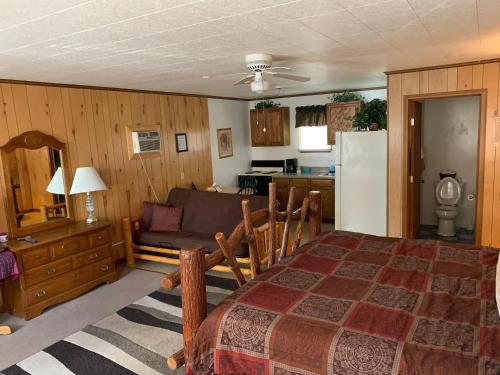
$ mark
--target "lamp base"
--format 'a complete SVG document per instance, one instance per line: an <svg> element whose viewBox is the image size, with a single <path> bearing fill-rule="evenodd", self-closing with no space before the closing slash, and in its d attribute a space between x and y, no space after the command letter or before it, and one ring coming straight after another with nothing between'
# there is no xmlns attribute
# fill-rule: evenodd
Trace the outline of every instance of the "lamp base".
<svg viewBox="0 0 500 375"><path fill-rule="evenodd" d="M85 202L87 213L86 223L88 224L92 224L96 222L97 222L97 217L95 216L94 209L94 201L92 196L90 192L87 192L87 194Z"/></svg>

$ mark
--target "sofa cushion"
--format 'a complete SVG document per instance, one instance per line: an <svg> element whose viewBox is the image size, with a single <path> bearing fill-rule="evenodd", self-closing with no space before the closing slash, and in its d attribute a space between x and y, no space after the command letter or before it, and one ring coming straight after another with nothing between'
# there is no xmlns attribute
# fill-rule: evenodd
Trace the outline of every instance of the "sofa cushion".
<svg viewBox="0 0 500 375"><path fill-rule="evenodd" d="M168 206L154 205L153 210L152 222L149 230L154 231L180 231L182 218L183 208L181 207L172 207Z"/></svg>
<svg viewBox="0 0 500 375"><path fill-rule="evenodd" d="M219 248L214 236L202 233L188 232L162 232L143 230L141 230L135 233L134 242L138 244L171 249L179 250L182 248L193 248L200 245L208 249L206 251L213 252ZM244 242L235 252L235 256L248 256L248 245Z"/></svg>
<svg viewBox="0 0 500 375"><path fill-rule="evenodd" d="M217 232L221 232L228 236L231 234L233 230L243 219L241 201L246 198L250 199L250 205L252 211L268 207L268 197L260 196L249 196L243 195L190 190L175 188L170 191L168 198L167 204L178 207L184 207L181 231L209 234L212 238Z"/></svg>

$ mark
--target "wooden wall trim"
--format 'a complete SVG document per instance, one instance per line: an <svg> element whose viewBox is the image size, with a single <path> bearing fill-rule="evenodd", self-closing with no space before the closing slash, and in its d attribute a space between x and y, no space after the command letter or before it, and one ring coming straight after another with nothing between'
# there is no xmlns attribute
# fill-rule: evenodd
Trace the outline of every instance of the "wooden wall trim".
<svg viewBox="0 0 500 375"><path fill-rule="evenodd" d="M499 58L480 60L476 61L472 61L457 63L439 65L423 67L412 68L396 70L389 71L383 72L387 75L407 73L414 72L419 72L432 70L452 68L465 67L474 65L479 64L484 64L500 62L500 56Z"/></svg>
<svg viewBox="0 0 500 375"><path fill-rule="evenodd" d="M256 101L264 99L270 99L285 98L305 96L324 95L348 91L355 92L386 89L386 86L381 86L361 88L351 88L314 92L310 92L298 94L271 96L267 96L255 98L249 98L233 97L209 95L162 91L148 90L144 90L110 87L86 85L57 83L38 81L31 81L7 79L0 79L0 83L16 84L36 86L40 86L66 88L73 88L99 90L114 91L128 92L150 94L169 95L193 97L239 101Z"/></svg>
<svg viewBox="0 0 500 375"><path fill-rule="evenodd" d="M339 89L327 91L313 92L298 94L271 96L264 97L263 99L277 99L284 98L299 97L306 96L325 95L346 92L346 91L353 92L367 91L376 90L382 90L387 89L387 86L374 86L376 87L354 88ZM248 99L248 101L257 101L263 98L256 98L254 99Z"/></svg>
<svg viewBox="0 0 500 375"><path fill-rule="evenodd" d="M36 86L43 86L65 88L72 88L87 89L98 90L115 91L139 93L151 94L172 95L178 96L199 97L204 98L228 100L243 101L249 101L254 99L234 97L219 96L213 95L208 95L187 93L173 92L149 90L145 90L122 88L99 86L72 84L57 83L38 81L31 81L7 79L0 79L0 83L18 84Z"/></svg>

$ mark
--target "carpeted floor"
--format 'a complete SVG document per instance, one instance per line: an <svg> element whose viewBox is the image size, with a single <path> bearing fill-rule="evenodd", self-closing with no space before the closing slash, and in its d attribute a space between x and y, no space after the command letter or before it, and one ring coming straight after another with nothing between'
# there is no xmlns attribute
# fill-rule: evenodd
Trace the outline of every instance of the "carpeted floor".
<svg viewBox="0 0 500 375"><path fill-rule="evenodd" d="M80 375L107 374L181 374L184 370L170 371L166 365L166 357L182 347L182 323L180 287L170 291L160 289L136 301L132 304L68 337L50 346L15 365L0 371L5 375L23 375L27 374L44 375L75 374ZM207 275L207 297L210 310L235 289L237 285L233 279Z"/></svg>

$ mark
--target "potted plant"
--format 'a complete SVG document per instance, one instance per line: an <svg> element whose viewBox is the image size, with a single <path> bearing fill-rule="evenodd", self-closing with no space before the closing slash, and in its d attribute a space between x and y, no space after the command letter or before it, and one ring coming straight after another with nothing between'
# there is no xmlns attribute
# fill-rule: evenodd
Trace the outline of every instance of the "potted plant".
<svg viewBox="0 0 500 375"><path fill-rule="evenodd" d="M355 115L353 118L353 126L361 129L365 129L367 128L372 131L387 128L387 101L379 99L373 99L365 104Z"/></svg>
<svg viewBox="0 0 500 375"><path fill-rule="evenodd" d="M330 96L328 98L330 101L338 103L342 102L346 102L359 101L364 102L364 97L359 94L347 91L346 91L338 93L334 93Z"/></svg>
<svg viewBox="0 0 500 375"><path fill-rule="evenodd" d="M264 100L257 103L256 103L254 108L259 110L262 109L272 108L276 108L281 106L281 104L268 99L269 100Z"/></svg>

